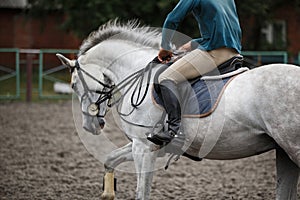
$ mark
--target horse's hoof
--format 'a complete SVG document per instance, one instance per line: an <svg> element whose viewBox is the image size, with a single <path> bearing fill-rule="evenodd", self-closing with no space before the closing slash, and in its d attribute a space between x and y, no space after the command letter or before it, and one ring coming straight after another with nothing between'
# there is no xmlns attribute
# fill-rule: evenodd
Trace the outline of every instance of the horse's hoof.
<svg viewBox="0 0 300 200"><path fill-rule="evenodd" d="M101 196L101 200L114 200L115 196L115 194L113 193L103 193Z"/></svg>

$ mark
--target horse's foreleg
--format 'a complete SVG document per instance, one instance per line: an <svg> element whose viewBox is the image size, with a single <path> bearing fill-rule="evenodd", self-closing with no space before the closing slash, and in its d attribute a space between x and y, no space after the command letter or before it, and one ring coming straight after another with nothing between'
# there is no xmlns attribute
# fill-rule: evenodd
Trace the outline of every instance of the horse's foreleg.
<svg viewBox="0 0 300 200"><path fill-rule="evenodd" d="M157 152L151 152L147 144L139 140L134 140L133 145L133 156L137 174L137 190L136 199L141 200L145 200L149 199L151 190L151 185L153 177L154 170L156 158L157 158Z"/></svg>
<svg viewBox="0 0 300 200"><path fill-rule="evenodd" d="M133 160L132 153L132 143L130 143L126 145L125 146L115 150L108 155L104 164L105 168L104 185L104 190L101 196L101 200L113 200L115 196L115 192L114 184L115 186L114 179L114 169L120 164L127 161L131 161Z"/></svg>
<svg viewBox="0 0 300 200"><path fill-rule="evenodd" d="M276 200L296 200L297 198L297 188L300 171L300 169L289 157L284 150L279 147L279 148L276 149L276 157L277 177Z"/></svg>

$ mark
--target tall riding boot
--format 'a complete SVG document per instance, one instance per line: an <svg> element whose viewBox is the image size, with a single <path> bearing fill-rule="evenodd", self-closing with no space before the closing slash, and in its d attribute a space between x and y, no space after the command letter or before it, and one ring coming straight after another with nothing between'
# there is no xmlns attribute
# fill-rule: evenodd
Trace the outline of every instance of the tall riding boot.
<svg viewBox="0 0 300 200"><path fill-rule="evenodd" d="M169 80L163 80L160 84L159 86L161 91L162 98L166 111L168 115L168 130L164 132L160 132L154 135L150 135L146 138L157 145L165 145L172 141L174 137L178 138L179 137L183 144L185 137L183 133L182 133L180 129L181 121L181 110L180 103L178 99L179 96L176 84L173 81Z"/></svg>

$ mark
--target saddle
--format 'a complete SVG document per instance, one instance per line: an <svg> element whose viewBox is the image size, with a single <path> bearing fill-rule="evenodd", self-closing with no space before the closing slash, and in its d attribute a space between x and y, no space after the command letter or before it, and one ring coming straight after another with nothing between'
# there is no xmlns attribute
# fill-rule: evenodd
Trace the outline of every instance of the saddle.
<svg viewBox="0 0 300 200"><path fill-rule="evenodd" d="M195 117L199 118L208 116L215 110L222 95L226 87L230 82L237 75L249 69L244 67L243 66L243 56L236 56L218 66L216 69L204 75L180 84L178 86L178 90L181 98L180 101L182 108L183 117L195 118ZM160 91L158 83L158 76L173 63L161 66L154 76L154 81L152 95L154 104L158 106L163 108Z"/></svg>

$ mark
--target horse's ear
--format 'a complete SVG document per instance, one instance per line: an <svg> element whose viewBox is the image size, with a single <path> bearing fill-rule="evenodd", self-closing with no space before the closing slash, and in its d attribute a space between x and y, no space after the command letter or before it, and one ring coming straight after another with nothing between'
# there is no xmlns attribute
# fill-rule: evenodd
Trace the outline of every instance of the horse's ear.
<svg viewBox="0 0 300 200"><path fill-rule="evenodd" d="M62 63L64 65L69 68L70 68L71 71L75 66L75 62L76 62L75 60L71 60L60 54L56 54L56 55Z"/></svg>

